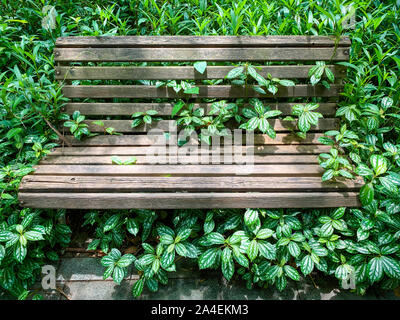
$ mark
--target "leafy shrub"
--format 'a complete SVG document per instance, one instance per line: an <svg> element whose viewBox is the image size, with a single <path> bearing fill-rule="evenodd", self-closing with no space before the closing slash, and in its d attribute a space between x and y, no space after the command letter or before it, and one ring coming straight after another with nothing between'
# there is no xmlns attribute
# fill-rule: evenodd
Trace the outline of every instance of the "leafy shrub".
<svg viewBox="0 0 400 320"><path fill-rule="evenodd" d="M55 130L61 108L66 99L62 97L60 85L55 81L52 51L56 37L71 35L239 35L349 35L352 40L350 61L342 64L349 70L344 83L344 94L336 115L342 118L341 130L328 132L320 141L332 147L330 154L321 154L320 161L325 171L324 180L359 175L367 182L361 191L363 207L358 209L290 210L217 210L205 211L191 210L177 211L171 216L162 211L87 212L84 225L93 225L95 239L90 245L91 250L97 248L108 254L102 262L106 269L106 276L113 276L118 283L126 275L126 267L132 263L142 276L133 289L134 296L139 296L145 286L153 291L167 282L167 272L173 271L179 258L197 259L200 268L217 268L228 280L237 274L245 280L249 288L254 285L273 285L282 290L289 279L296 280L317 270L342 280L353 266L357 275L357 292L362 294L374 283L385 289L392 289L399 285L399 266L400 206L399 81L400 59L398 44L400 33L397 22L400 18L398 1L371 1L367 3L356 1L268 1L237 2L226 0L216 2L199 0L158 2L154 1L85 1L81 7L72 1L41 1L25 0L22 5L17 1L3 1L0 10L0 143L1 158L0 185L1 198L0 219L0 287L20 299L28 297L30 287L39 274L41 265L57 258L58 248L68 245L70 230L62 220L65 211L21 209L17 202L17 189L22 177L32 171L32 166L55 146L58 136ZM183 98L173 112L190 131L205 126L210 133L221 132L228 118L234 118L239 123L243 120L236 106L229 101L212 104L217 115L210 124L202 111L195 111ZM275 92L276 85L292 85L272 78L260 79L250 65L239 65L230 81L255 81L261 90ZM326 65L322 62L310 71L310 84L321 83L326 86L335 80ZM42 10L45 5L55 5L55 29L41 25L47 13ZM194 83L158 83L195 95ZM123 254L127 241L133 239L141 245L141 252ZM304 133L316 115L306 116L300 108L294 112L307 120L299 129ZM354 29L348 29L344 23L356 11ZM200 61L194 66L198 72L203 73L208 64ZM257 129L265 129L258 121Z"/></svg>

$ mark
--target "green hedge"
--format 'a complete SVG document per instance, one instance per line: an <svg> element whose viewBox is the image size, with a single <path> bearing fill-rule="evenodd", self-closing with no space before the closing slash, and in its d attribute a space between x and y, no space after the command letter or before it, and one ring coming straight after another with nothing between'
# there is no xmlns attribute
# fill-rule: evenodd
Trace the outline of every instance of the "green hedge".
<svg viewBox="0 0 400 320"><path fill-rule="evenodd" d="M329 133L332 138L323 142L345 149L358 174L364 177L366 184L361 193L363 209L307 210L188 210L172 212L137 210L110 212L86 212L84 227L93 232L94 239L89 248L98 248L108 254L101 262L105 267L105 277L111 276L119 283L126 274L127 266L134 263L142 276L133 288L133 296L138 296L145 286L152 290L167 282L166 272L175 270L175 261L184 257L198 260L199 268L219 268L228 280L237 274L247 282L248 287L274 285L283 291L288 280L299 280L300 274L307 275L314 270L342 279L354 268L356 272L356 291L362 295L374 283L385 289L399 287L400 271L399 257L400 217L399 105L400 33L400 6L398 1L303 1L297 0L245 1L158 1L152 0L130 1L81 1L79 6L76 1L14 1L2 0L0 10L0 183L1 197L0 220L0 286L5 293L24 299L30 297L41 298L29 289L40 274L42 265L58 258L59 249L69 245L71 230L63 221L64 211L20 209L17 202L17 190L21 177L30 172L33 165L54 146L56 137L45 121L56 122L60 106L65 101L54 78L52 51L56 37L71 35L299 35L349 35L352 40L348 77L345 82L344 96L336 115L343 119L341 131ZM334 152L325 156L326 179L331 178L339 165ZM54 29L42 26L43 18L49 15L46 5L54 5L57 14ZM132 240L143 244L135 255L119 253ZM354 8L356 13L354 30L347 28L342 23L353 14Z"/></svg>

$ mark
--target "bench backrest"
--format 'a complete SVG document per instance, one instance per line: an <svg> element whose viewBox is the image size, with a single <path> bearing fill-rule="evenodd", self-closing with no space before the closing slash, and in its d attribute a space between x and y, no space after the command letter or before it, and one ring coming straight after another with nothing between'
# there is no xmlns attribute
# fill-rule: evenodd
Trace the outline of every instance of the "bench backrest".
<svg viewBox="0 0 400 320"><path fill-rule="evenodd" d="M338 120L333 117L342 86L340 80L346 76L346 68L332 63L349 59L350 40L346 37L300 36L115 36L111 37L64 37L57 39L54 53L56 64L56 79L64 81L63 94L71 99L62 110L70 115L77 109L87 118L91 132L103 132L104 128L94 125L90 119L104 119L105 127L113 127L124 136L111 136L103 135L81 142L71 139L75 145L145 145L149 143L145 135L148 128L156 127L167 130L171 121L170 117L174 99L189 96L164 86L158 87L146 80L196 80L196 86L200 88L198 95L190 95L190 100L204 107L209 113L213 98L229 100L240 98L258 97L265 100L268 105L283 111L283 116L291 114L291 106L298 103L306 103L316 96L320 106L319 110L324 116L303 143L316 143L321 133L338 127ZM238 62L249 62L263 67L257 72L266 77L268 73L277 78L295 80L295 87L280 87L275 96L270 93L262 94L241 86L226 84L211 84L214 79L223 79ZM308 72L317 61L325 61L334 74L336 81L328 89L320 84L313 86L309 84ZM265 135L256 135L256 143L290 143L287 133L296 125L288 121L274 120L273 123L278 136L273 142ZM131 127L133 112L155 109L165 120L153 123L151 126ZM208 61L207 70L202 74L195 70L192 64L197 61ZM210 80L207 84L204 80Z"/></svg>

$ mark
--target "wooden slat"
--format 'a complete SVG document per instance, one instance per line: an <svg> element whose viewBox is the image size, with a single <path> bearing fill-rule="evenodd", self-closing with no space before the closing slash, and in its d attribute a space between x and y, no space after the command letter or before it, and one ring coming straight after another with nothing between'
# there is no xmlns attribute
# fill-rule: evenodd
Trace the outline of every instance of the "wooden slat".
<svg viewBox="0 0 400 320"><path fill-rule="evenodd" d="M153 66L143 67L129 66L119 67L120 66L103 67L59 66L61 67L56 67L56 79L63 80L132 80L186 80L193 79L197 80L212 79L222 79L236 66L208 66L205 72L202 74L197 71L191 66L167 66L163 67ZM288 66L262 66L257 69L258 73L265 77L269 74L274 77L282 79L307 79L309 70L314 65L290 65ZM326 66L333 72L336 78L343 78L346 73L346 67L335 65Z"/></svg>
<svg viewBox="0 0 400 320"><path fill-rule="evenodd" d="M131 132L146 132L152 129L158 129L167 132L169 131L172 132L176 129L176 122L173 120L163 120L149 124L143 125L133 128L131 127L132 123L132 120L102 120L106 128L109 127L115 128L116 132L122 133ZM286 121L278 119L269 119L268 121L275 131L279 132L283 132L293 130L297 130L296 125L296 121ZM319 119L318 125L311 127L311 131L317 131L332 130L338 127L339 119L335 118L326 118L322 119ZM93 124L93 120L85 120L85 123L88 124L90 132L104 132L104 127Z"/></svg>
<svg viewBox="0 0 400 320"><path fill-rule="evenodd" d="M55 61L72 62L122 62L145 61L197 61L201 60L208 61L318 61L322 60L329 61L345 61L349 59L349 49L340 47L336 48L310 48L306 47L298 48L289 47L279 48L254 48L250 47L230 48L124 48L58 48L54 49Z"/></svg>
<svg viewBox="0 0 400 320"><path fill-rule="evenodd" d="M136 176L148 176L152 175L163 176L171 175L178 176L217 176L242 175L283 176L292 175L303 176L310 175L319 176L324 171L319 165L307 164L286 164L278 165L260 164L252 166L246 165L158 165L154 165L42 165L34 166L35 170L34 174L45 175L67 175L72 173L75 175L112 175L125 176L129 175Z"/></svg>
<svg viewBox="0 0 400 320"><path fill-rule="evenodd" d="M104 193L24 193L20 192L19 197L22 206L37 208L56 208L79 209L129 209L136 208L159 209L192 208L190 209L223 208L310 208L333 207L343 206L348 207L353 207L360 206L360 202L358 196L358 192L316 192L308 193L304 192L282 193L211 193Z"/></svg>
<svg viewBox="0 0 400 320"><path fill-rule="evenodd" d="M159 145L164 141L163 136L156 135L152 136L146 135L138 135L124 135L120 136L116 135L102 135L80 140L75 139L73 136L64 136L72 145L77 146L136 146ZM300 144L320 144L318 140L324 134L316 133L310 133L306 135L306 139L302 139L296 135L291 133L278 133L274 139L265 134L254 134L254 144L259 145ZM171 136L169 141L177 141L176 136ZM198 140L190 141L191 144L198 144ZM246 135L244 132L242 142L245 143ZM223 144L227 143L226 139L221 139L221 143Z"/></svg>
<svg viewBox="0 0 400 320"><path fill-rule="evenodd" d="M45 165L49 164L58 165L79 164L86 165L112 165L112 160L110 155L94 155L90 156L78 155L73 156L61 155L54 155L50 154L40 162L40 165ZM251 160L256 164L282 164L286 163L295 164L318 164L318 155L275 155L267 154L265 155L254 155ZM194 164L199 162L199 158L196 156L170 156L169 159L170 163ZM144 164L155 163L156 159L153 157L148 157L138 155L134 157L137 159L136 164ZM122 161L126 161L133 156L118 156ZM243 163L246 162L247 157L242 157Z"/></svg>
<svg viewBox="0 0 400 320"><path fill-rule="evenodd" d="M70 114L77 110L86 116L95 115L131 115L136 112L142 112L150 110L156 110L160 116L170 115L174 104L170 103L67 103L65 107L62 111L65 113ZM282 111L282 115L292 115L292 106L299 104L303 105L306 103L287 103L265 102L265 105L275 110L276 109ZM319 107L317 111L326 116L331 116L335 115L336 109L336 103L319 103ZM212 103L196 103L193 108L196 109L200 107L204 109L206 114L210 112ZM249 104L244 104L243 107L249 107Z"/></svg>
<svg viewBox="0 0 400 320"><path fill-rule="evenodd" d="M320 177L208 177L205 179L202 177L140 177L100 176L46 176L30 175L22 180L20 188L22 192L131 192L162 192L185 191L199 192L200 191L215 191L222 192L230 191L235 192L246 191L271 192L275 191L292 192L300 191L305 192L313 191L317 190L322 191L333 191L343 189L350 191L355 191L360 189L362 185L358 182L345 180L333 182L322 182Z"/></svg>
<svg viewBox="0 0 400 320"><path fill-rule="evenodd" d="M185 95L181 90L178 94L171 87L162 87L139 85L76 85L66 85L61 89L65 97L72 98L185 98L230 98L263 97L267 98L276 97L280 98L285 97L330 97L339 96L343 85L331 85L330 90L321 85L298 85L291 87L287 87L279 86L276 96L269 92L262 94L252 89L259 86L237 86L223 85L211 86L199 85L199 94Z"/></svg>
<svg viewBox="0 0 400 320"><path fill-rule="evenodd" d="M83 36L61 37L56 39L56 47L179 47L183 46L188 47L240 47L244 46L249 47L309 47L333 47L337 41L337 46L351 46L350 38L344 35L337 40L335 36L289 36L284 36L99 36L95 37L91 36Z"/></svg>
<svg viewBox="0 0 400 320"><path fill-rule="evenodd" d="M67 155L71 156L76 155L82 155L86 156L93 155L128 155L132 156L141 155L147 155L151 156L153 152L158 151L160 155L166 153L171 156L176 155L185 155L182 153L188 150L194 152L190 155L197 155L196 148L187 147L178 149L171 147L166 149L155 147L127 147L109 146L107 147L73 147L57 148L50 154L55 155ZM238 147L236 150L240 151L244 154L250 155L251 151L255 154L272 154L276 155L281 154L291 155L304 154L318 154L322 152L329 152L331 146L321 145L267 145L265 146L257 146L253 147L249 146ZM212 149L199 149L197 150L208 154ZM213 149L213 152L223 152L225 148ZM225 151L228 153L233 152L228 149Z"/></svg>

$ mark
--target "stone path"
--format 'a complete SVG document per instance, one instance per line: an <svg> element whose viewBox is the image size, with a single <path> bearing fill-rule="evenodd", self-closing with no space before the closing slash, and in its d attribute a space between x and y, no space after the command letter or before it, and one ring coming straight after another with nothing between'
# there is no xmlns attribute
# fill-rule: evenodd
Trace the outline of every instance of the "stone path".
<svg viewBox="0 0 400 320"><path fill-rule="evenodd" d="M255 288L249 291L245 286L244 281L235 281L227 283L220 273L208 270L204 271L192 271L188 265L178 267L179 271L169 275L170 279L167 286L161 286L158 292L152 293L146 290L139 299L158 300L249 300L329 300L388 299L400 299L392 291L378 292L370 291L364 296L358 296L346 290L340 290L335 279L323 277L313 279L319 288L315 288L309 277L303 279L299 282L290 281L288 287L281 293L273 287L267 288ZM131 289L138 277L134 275L123 281L121 285L117 285L111 279L103 280L103 269L98 258L63 258L57 266L57 291L48 290L43 292L45 299L63 299L80 300L94 299L107 300L132 300Z"/></svg>

